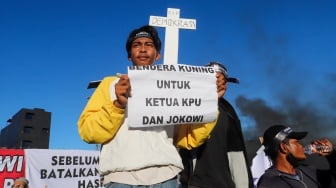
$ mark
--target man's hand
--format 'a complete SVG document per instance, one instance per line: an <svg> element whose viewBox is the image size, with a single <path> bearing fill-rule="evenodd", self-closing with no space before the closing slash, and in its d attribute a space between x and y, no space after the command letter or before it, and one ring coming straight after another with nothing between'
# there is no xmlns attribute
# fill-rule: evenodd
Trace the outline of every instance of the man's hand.
<svg viewBox="0 0 336 188"><path fill-rule="evenodd" d="M130 96L131 87L129 77L128 79L128 75L119 75L121 74L117 75L119 77L119 81L115 84L115 94L117 98L114 102L114 105L119 108L124 109L125 109L128 101L128 97Z"/></svg>
<svg viewBox="0 0 336 188"><path fill-rule="evenodd" d="M312 144L317 145L323 146L321 147L323 148L317 151L316 152L323 156L326 156L332 153L333 149L334 151L333 145L328 139L324 138L322 139L314 140L312 143Z"/></svg>

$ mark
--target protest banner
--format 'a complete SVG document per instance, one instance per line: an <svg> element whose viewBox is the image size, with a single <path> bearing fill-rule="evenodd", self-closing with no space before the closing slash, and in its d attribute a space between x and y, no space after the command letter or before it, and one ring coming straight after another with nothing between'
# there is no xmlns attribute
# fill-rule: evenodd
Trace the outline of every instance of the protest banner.
<svg viewBox="0 0 336 188"><path fill-rule="evenodd" d="M29 181L29 187L50 188L68 187L79 188L103 188L98 170L99 157L100 151L82 150L60 150L38 149L0 149L0 188L11 188L16 178L21 177L26 177Z"/></svg>
<svg viewBox="0 0 336 188"><path fill-rule="evenodd" d="M217 104L218 100L215 73L212 67L194 66L179 64L135 66L128 67L128 74L132 86L131 91L131 95L128 100L127 117L128 115L128 125L131 127L143 127L162 126L180 124L203 123L214 121L217 115Z"/></svg>
<svg viewBox="0 0 336 188"><path fill-rule="evenodd" d="M25 165L24 154L24 150L20 149L0 149L0 188L11 188L11 187L14 182L16 178L25 176Z"/></svg>
<svg viewBox="0 0 336 188"><path fill-rule="evenodd" d="M47 188L65 187L88 188L96 188L101 187L100 182L100 177L98 173L99 153L98 151L70 150L53 150L33 149L25 150L26 156L26 172L27 170L26 177L29 179L31 187L43 187Z"/></svg>

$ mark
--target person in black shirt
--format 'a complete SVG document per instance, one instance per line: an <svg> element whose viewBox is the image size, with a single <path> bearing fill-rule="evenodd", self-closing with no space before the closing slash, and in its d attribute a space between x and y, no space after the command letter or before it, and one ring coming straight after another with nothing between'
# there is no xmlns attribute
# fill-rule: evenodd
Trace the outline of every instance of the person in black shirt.
<svg viewBox="0 0 336 188"><path fill-rule="evenodd" d="M190 150L180 148L179 151L184 165L184 169L180 175L180 182L183 188L254 188L253 180L251 171L249 167L240 121L233 107L227 100L223 98L225 92L218 99L218 112L219 110L218 120L215 126L211 132L208 140L198 148L194 148ZM205 66L210 66L214 68L218 74L222 74L226 77L226 82L239 83L238 79L228 77L227 70L225 66L217 62L211 62ZM225 84L225 91L227 88L227 84Z"/></svg>

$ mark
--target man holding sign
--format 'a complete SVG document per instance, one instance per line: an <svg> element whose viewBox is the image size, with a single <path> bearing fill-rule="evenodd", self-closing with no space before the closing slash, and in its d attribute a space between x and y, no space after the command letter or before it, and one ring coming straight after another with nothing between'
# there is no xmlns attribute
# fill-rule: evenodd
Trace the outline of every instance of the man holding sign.
<svg viewBox="0 0 336 188"><path fill-rule="evenodd" d="M108 77L104 78L90 98L78 121L78 130L80 135L83 140L89 143L97 143L102 144L102 148L100 158L99 170L104 180L104 186L107 188L126 188L146 186L150 186L156 188L178 188L178 183L177 176L183 168L182 162L177 150L169 137L169 132L174 126L135 127L129 126L128 118L128 99L132 97L130 80L128 75L119 75L116 77ZM126 49L128 54L128 58L132 63L136 67L152 65L156 61L160 59L161 42L156 29L151 26L144 26L134 30L130 33L126 43ZM216 121L209 123L203 123L195 125L195 131L203 133L200 138L195 138L196 141L201 143L206 140ZM224 90L225 76L216 76L217 92L221 94ZM135 109L140 111L143 109Z"/></svg>

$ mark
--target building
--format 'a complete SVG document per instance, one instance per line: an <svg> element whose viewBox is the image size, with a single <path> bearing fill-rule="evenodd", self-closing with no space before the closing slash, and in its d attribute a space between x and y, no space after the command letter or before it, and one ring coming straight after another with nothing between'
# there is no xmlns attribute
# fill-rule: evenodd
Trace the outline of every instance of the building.
<svg viewBox="0 0 336 188"><path fill-rule="evenodd" d="M2 129L0 135L0 147L4 147L10 149L49 149L50 128L51 122L51 112L47 112L43 109L36 108L32 109L27 109L23 108L12 117L12 118L7 121L7 126Z"/></svg>

